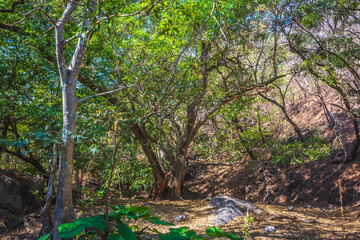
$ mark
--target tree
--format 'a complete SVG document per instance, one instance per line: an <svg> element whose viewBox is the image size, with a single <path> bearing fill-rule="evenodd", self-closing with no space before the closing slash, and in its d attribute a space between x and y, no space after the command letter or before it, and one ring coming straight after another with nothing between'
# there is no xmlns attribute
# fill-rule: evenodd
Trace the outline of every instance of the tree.
<svg viewBox="0 0 360 240"><path fill-rule="evenodd" d="M355 32L360 22L356 14L357 8L359 5L358 1L346 1L342 2L322 1L316 1L310 5L306 3L300 6L296 2L289 2L284 5L285 12L282 24L290 24L281 30L287 42L290 51L296 55L301 59L300 69L307 72L338 92L344 102L345 108L338 106L347 112L353 123L354 131L356 139L351 150L347 154L345 162L349 162L355 159L360 143L359 123L358 125L359 114L354 109L353 105L359 93L360 77L356 67L360 57L355 53L359 47L358 41L359 37Z"/></svg>
<svg viewBox="0 0 360 240"><path fill-rule="evenodd" d="M160 199L169 198L178 200L181 196L188 150L194 138L206 121L225 105L248 94L252 95L262 91L267 91L267 85L285 75L278 75L272 71L265 72L261 79L257 79L247 66L246 52L251 48L251 44L264 37L256 31L261 28L260 17L256 18L257 14L251 14L258 5L226 4L220 5L212 1L197 3L188 1L181 4L176 4L162 11L159 17L155 10L152 18L136 19L132 23L126 22L117 22L120 31L111 30L108 45L112 51L102 50L112 56L115 71L113 75L109 74L119 85L132 86L127 92L120 93L120 98L124 100L120 102L110 96L105 96L110 103L119 105L122 112L126 113L128 124L139 142L153 170L155 181L155 198ZM82 82L94 90L106 91L107 87L99 82ZM237 13L242 20L235 26L226 25L235 19ZM251 38L243 38L239 29L247 31ZM253 21L249 24L246 16L251 16ZM222 25L218 21L218 17L223 20ZM226 35L223 29L230 30ZM241 24L247 25L240 29ZM146 37L150 32L152 37ZM269 56L259 56L265 59ZM224 16L225 9L229 10ZM131 56L127 60L124 56ZM258 68L263 70L263 65Z"/></svg>

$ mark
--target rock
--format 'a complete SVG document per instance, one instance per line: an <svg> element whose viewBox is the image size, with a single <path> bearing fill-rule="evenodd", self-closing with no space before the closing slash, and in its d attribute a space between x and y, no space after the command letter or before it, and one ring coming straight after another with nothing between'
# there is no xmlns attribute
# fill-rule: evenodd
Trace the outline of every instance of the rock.
<svg viewBox="0 0 360 240"><path fill-rule="evenodd" d="M186 214L183 214L179 215L174 219L177 219L175 220L179 222L186 221L189 219L187 215Z"/></svg>
<svg viewBox="0 0 360 240"><path fill-rule="evenodd" d="M153 203L149 202L146 203L141 206L143 207L147 207L153 205Z"/></svg>
<svg viewBox="0 0 360 240"><path fill-rule="evenodd" d="M292 211L294 207L292 206L294 205L289 205L288 208L289 211Z"/></svg>
<svg viewBox="0 0 360 240"><path fill-rule="evenodd" d="M268 233L274 232L276 229L274 226L268 226L266 227L265 228L265 232Z"/></svg>
<svg viewBox="0 0 360 240"><path fill-rule="evenodd" d="M215 210L211 213L217 216L211 221L211 222L216 225L221 225L226 224L233 220L233 219L237 217L244 216L244 213L250 212L255 213L257 214L263 212L259 208L247 201L244 201L236 199L236 198L224 195L220 195L211 199L210 203L209 203L208 207L215 207Z"/></svg>
<svg viewBox="0 0 360 240"><path fill-rule="evenodd" d="M41 184L32 177L28 175L16 173L7 172L7 171L0 170L0 208L9 212L15 215L22 215L39 210L41 205L39 200L35 196L32 192L41 189Z"/></svg>
<svg viewBox="0 0 360 240"><path fill-rule="evenodd" d="M309 220L304 220L301 222L308 223L317 223L319 222L315 219L307 219Z"/></svg>
<svg viewBox="0 0 360 240"><path fill-rule="evenodd" d="M22 221L22 219L10 212L4 209L0 209L0 233L1 233L7 229L15 227L21 223Z"/></svg>

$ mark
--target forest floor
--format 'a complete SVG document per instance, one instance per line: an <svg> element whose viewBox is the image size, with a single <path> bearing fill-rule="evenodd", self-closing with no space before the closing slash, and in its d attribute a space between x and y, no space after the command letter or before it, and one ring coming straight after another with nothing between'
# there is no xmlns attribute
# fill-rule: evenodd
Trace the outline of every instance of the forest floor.
<svg viewBox="0 0 360 240"><path fill-rule="evenodd" d="M264 211L261 215L252 215L254 221L248 224L248 231L252 239L355 239L360 239L360 221L356 219L360 212L359 205L343 208L343 218L339 207L331 210L317 207L311 207L299 205L294 205L294 209L290 212L287 205L258 203L256 205ZM162 216L162 219L176 224L176 228L186 226L200 233L204 233L206 228L212 225L210 221L214 216L210 214L211 210L207 206L209 202L208 199L176 201L166 201L156 202L139 199L112 199L112 204L121 205L131 204L133 206L140 206L146 203L151 203L151 211L154 216ZM29 228L36 231L36 227L32 228L28 226L30 225L36 226L35 221L29 221L27 228L21 226L17 229L12 229L0 236L2 240L32 239L36 239L36 233L29 233ZM246 230L245 225L246 221L245 218L239 217L228 224L220 226L222 230L241 235L242 231ZM84 209L87 216L98 214L103 212L103 206L93 206ZM175 217L181 214L186 214L189 220L182 222L176 222ZM265 226L273 226L277 229L271 233L265 233ZM159 232L168 232L169 227L158 227ZM77 209L79 218L82 216L81 210Z"/></svg>

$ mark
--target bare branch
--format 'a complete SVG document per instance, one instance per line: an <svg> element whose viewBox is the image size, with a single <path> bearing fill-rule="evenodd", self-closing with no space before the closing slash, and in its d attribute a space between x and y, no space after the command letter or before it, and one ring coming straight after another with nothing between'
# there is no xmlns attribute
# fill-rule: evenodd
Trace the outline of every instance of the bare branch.
<svg viewBox="0 0 360 240"><path fill-rule="evenodd" d="M112 18L119 17L127 17L139 15L144 15L151 11L157 4L161 2L161 1L158 2L152 5L148 5L143 8L140 10L136 12L132 13L119 15L113 14L109 16L104 17L97 21L96 23L98 24L105 20ZM146 11L143 10L147 9L146 10Z"/></svg>
<svg viewBox="0 0 360 240"><path fill-rule="evenodd" d="M40 8L36 8L22 15L25 16L20 20L16 22L9 25L9 26L13 26L18 24L24 21L24 19L25 21L27 17L34 12L35 12L39 10L40 10Z"/></svg>
<svg viewBox="0 0 360 240"><path fill-rule="evenodd" d="M56 21L53 19L51 17L46 11L41 8L37 8L37 10L38 10L44 14L45 16L53 26L56 26Z"/></svg>
<svg viewBox="0 0 360 240"><path fill-rule="evenodd" d="M96 94L91 96L86 97L82 99L78 100L78 103L85 101L85 100L99 96L107 95L112 93L117 92L121 90L122 90L135 86L133 85L125 87L124 87L109 91L101 93Z"/></svg>

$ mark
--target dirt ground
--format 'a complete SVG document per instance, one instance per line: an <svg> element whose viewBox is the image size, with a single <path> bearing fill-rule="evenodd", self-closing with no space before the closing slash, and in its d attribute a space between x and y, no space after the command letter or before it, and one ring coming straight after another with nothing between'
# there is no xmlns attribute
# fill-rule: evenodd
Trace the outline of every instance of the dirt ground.
<svg viewBox="0 0 360 240"><path fill-rule="evenodd" d="M252 215L254 221L249 223L248 229L251 239L355 239L360 239L360 222L357 216L360 212L360 206L357 205L343 209L343 218L340 208L328 209L307 206L295 205L292 211L288 211L288 205L256 203L264 212L260 215ZM162 216L162 219L176 224L176 227L186 226L200 233L204 233L206 228L212 225L210 221L214 216L210 214L212 209L207 208L208 199L194 200L153 202L144 200L118 199L113 199L111 203L121 205L130 204L134 206L140 206L147 202L151 204L152 214ZM23 227L16 229L12 229L8 232L0 236L1 240L36 239L36 233L29 233L29 231L36 230L39 226L34 219L28 222L27 228ZM245 218L239 217L228 224L220 226L221 230L232 232L240 236L245 229L244 224L247 223ZM86 210L86 215L92 215L103 211L103 206L94 206ZM175 221L175 217L181 214L185 214L190 218L186 221L180 223ZM265 226L274 226L276 230L271 233L265 233ZM168 227L158 227L159 232L168 232ZM77 215L82 216L79 210Z"/></svg>
<svg viewBox="0 0 360 240"><path fill-rule="evenodd" d="M313 206L320 206L331 209L333 205L340 206L340 185L342 201L344 206L352 205L360 203L360 165L359 161L349 164L331 164L326 160L306 163L300 166L291 166L287 168L281 168L271 165L259 167L252 167L251 165L237 164L230 166L208 166L196 169L197 174L192 178L187 180L186 185L191 191L196 192L205 197L223 193L231 195L241 199L248 200L255 202L287 204L309 204Z"/></svg>

